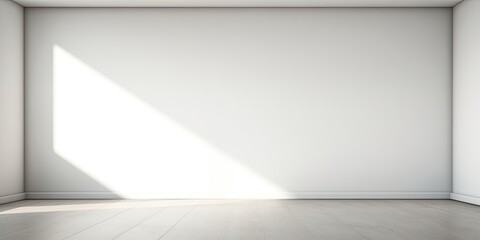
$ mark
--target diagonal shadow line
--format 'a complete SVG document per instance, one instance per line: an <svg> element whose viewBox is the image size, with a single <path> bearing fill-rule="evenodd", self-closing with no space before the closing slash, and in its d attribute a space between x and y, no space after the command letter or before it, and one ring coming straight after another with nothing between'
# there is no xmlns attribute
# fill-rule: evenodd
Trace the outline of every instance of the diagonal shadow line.
<svg viewBox="0 0 480 240"><path fill-rule="evenodd" d="M87 64L84 60L80 59L79 60L84 64L93 69L99 73L103 75L103 73L102 73L95 68L90 66L90 64ZM102 181L100 179L94 178L95 179L99 182L101 183ZM125 91L131 92L127 90L123 88L124 92ZM234 160L239 161L237 158L234 158ZM243 165L245 164L242 162L238 162ZM276 193L279 194L286 194L283 192L281 193ZM217 148L219 148L215 145L211 145L213 146ZM223 152L223 149L219 149L219 150ZM204 138L200 136L201 139L206 139ZM109 187L112 191L111 187L107 186L108 189ZM254 168L253 170L258 173ZM260 176L264 177L266 176L262 175ZM251 167L248 169L252 170ZM159 112L158 108L154 108L158 110ZM56 111L54 108L54 112ZM54 45L57 46L58 44ZM106 77L109 79L111 78ZM267 180L271 181L270 179ZM211 142L208 143L211 144ZM116 191L114 190L113 190L114 192ZM77 57L76 55L75 57ZM54 87L55 89L55 86Z"/></svg>

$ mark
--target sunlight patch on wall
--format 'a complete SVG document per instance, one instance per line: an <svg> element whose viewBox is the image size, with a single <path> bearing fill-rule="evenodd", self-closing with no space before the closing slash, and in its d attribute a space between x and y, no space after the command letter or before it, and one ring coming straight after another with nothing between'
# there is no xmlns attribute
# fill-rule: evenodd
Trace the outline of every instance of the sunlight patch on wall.
<svg viewBox="0 0 480 240"><path fill-rule="evenodd" d="M109 79L59 46L54 46L54 152L115 193L126 198L200 198L204 197L223 198L278 198L287 197L282 189L253 171L243 166L240 162L176 122L176 121L132 94Z"/></svg>

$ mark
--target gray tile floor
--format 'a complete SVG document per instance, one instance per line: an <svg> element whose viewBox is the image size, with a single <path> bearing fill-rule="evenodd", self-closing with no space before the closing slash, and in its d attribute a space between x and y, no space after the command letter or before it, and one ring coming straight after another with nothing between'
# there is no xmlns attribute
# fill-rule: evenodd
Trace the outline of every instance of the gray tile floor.
<svg viewBox="0 0 480 240"><path fill-rule="evenodd" d="M208 240L238 240L243 239L302 240L319 239L334 240L339 239L366 240L370 239L387 240L407 239L416 240L444 240L463 239L480 240L480 207L448 200L142 200L28 200L0 205L0 239L17 240L40 239L84 239L88 240L105 239L123 239L146 240L150 239L187 240L203 239Z"/></svg>

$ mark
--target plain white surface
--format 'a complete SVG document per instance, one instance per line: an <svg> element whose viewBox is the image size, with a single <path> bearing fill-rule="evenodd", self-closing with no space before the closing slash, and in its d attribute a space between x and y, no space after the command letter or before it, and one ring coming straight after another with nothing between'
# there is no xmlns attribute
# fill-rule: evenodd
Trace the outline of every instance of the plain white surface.
<svg viewBox="0 0 480 240"><path fill-rule="evenodd" d="M34 7L452 7L463 0L14 0L23 6Z"/></svg>
<svg viewBox="0 0 480 240"><path fill-rule="evenodd" d="M27 9L27 158L27 192L114 192L123 197L187 197L192 196L259 197L285 194L335 192L451 192L451 8L374 9L206 9Z"/></svg>
<svg viewBox="0 0 480 240"><path fill-rule="evenodd" d="M1 0L0 3L0 110L0 197L5 197L23 192L23 132L23 29L23 8L11 1Z"/></svg>
<svg viewBox="0 0 480 240"><path fill-rule="evenodd" d="M479 146L480 140L480 69L479 65L480 61L480 1L472 0L468 0L457 6L454 10L454 112L453 116L454 128L454 136L453 140L454 146L453 164L454 174L453 172L454 193L480 198L480 150Z"/></svg>

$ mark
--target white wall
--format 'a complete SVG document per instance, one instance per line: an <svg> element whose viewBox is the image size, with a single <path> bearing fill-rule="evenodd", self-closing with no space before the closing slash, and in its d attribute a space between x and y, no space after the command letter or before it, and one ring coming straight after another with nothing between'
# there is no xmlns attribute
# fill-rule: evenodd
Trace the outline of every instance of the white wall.
<svg viewBox="0 0 480 240"><path fill-rule="evenodd" d="M27 189L30 197L108 196L135 197L374 197L378 196L445 197L451 188L451 8L356 9L287 9L221 9L42 9L27 9L27 145Z"/></svg>
<svg viewBox="0 0 480 240"><path fill-rule="evenodd" d="M454 125L453 148L453 170L453 198L480 204L480 150L479 146L480 140L480 1L467 0L458 5L454 9L454 106L453 119Z"/></svg>
<svg viewBox="0 0 480 240"><path fill-rule="evenodd" d="M23 127L23 21L23 8L9 0L0 0L0 106L0 203L17 200L23 197Z"/></svg>

